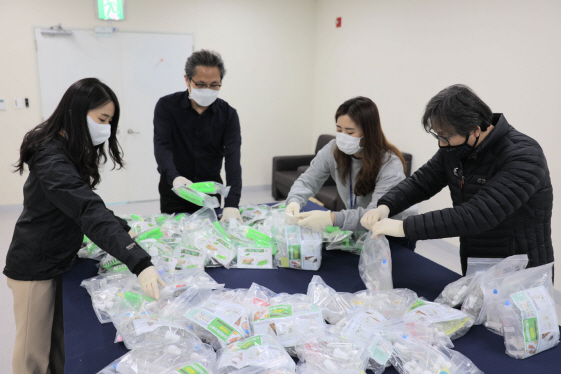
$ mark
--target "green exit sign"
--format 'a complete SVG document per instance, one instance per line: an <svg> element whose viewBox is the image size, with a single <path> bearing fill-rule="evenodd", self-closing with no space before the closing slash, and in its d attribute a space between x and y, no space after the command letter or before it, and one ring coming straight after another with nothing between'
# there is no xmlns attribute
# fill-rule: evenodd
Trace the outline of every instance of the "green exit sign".
<svg viewBox="0 0 561 374"><path fill-rule="evenodd" d="M97 0L98 16L100 20L124 20L124 0Z"/></svg>

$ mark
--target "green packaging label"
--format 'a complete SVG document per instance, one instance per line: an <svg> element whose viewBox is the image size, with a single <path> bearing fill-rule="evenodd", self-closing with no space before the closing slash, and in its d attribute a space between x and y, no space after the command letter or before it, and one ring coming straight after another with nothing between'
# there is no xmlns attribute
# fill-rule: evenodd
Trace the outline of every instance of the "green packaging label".
<svg viewBox="0 0 561 374"><path fill-rule="evenodd" d="M208 371L201 365L197 363L194 363L181 368L174 371L170 374L208 374Z"/></svg>
<svg viewBox="0 0 561 374"><path fill-rule="evenodd" d="M417 299L413 305L409 308L408 312L412 311L422 306L424 306L428 304L424 301L420 299Z"/></svg>
<svg viewBox="0 0 561 374"><path fill-rule="evenodd" d="M199 257L201 253L185 249L183 249L182 248L181 253L184 254L192 256Z"/></svg>
<svg viewBox="0 0 561 374"><path fill-rule="evenodd" d="M227 342L228 338L234 333L235 329L225 322L219 318L215 318L208 326L208 330L220 339L225 342Z"/></svg>

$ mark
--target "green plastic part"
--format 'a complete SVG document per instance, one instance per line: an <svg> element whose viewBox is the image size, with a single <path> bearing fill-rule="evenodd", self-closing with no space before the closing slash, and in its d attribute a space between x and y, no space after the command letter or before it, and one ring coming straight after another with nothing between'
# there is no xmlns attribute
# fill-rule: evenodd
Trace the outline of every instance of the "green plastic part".
<svg viewBox="0 0 561 374"><path fill-rule="evenodd" d="M143 301L150 302L156 300L146 295L133 292L126 292L124 296L127 301L132 305L135 307L138 307L142 305Z"/></svg>
<svg viewBox="0 0 561 374"><path fill-rule="evenodd" d="M327 233L331 233L340 231L339 227L331 226L327 226L325 230Z"/></svg>
<svg viewBox="0 0 561 374"><path fill-rule="evenodd" d="M199 182L188 185L190 186L188 187L199 192L207 194L215 194L216 190L214 182Z"/></svg>
<svg viewBox="0 0 561 374"><path fill-rule="evenodd" d="M253 240L264 243L266 243L269 247L271 242L271 238L267 235L249 227L246 237Z"/></svg>
<svg viewBox="0 0 561 374"><path fill-rule="evenodd" d="M136 236L135 239L137 241L142 241L148 239L158 239L162 237L163 237L163 233L162 233L160 228L156 227L146 231Z"/></svg>
<svg viewBox="0 0 561 374"><path fill-rule="evenodd" d="M200 206L202 206L204 202L204 197L203 197L192 191L190 191L186 188L180 188L179 191L180 196L184 199Z"/></svg>
<svg viewBox="0 0 561 374"><path fill-rule="evenodd" d="M141 221L143 221L142 217L134 214L132 214L131 217L131 219Z"/></svg>

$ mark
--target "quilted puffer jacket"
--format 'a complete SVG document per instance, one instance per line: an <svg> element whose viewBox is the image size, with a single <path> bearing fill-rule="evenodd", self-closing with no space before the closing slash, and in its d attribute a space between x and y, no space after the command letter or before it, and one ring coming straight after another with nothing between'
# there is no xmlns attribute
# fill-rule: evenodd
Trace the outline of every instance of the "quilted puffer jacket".
<svg viewBox="0 0 561 374"><path fill-rule="evenodd" d="M404 221L405 236L411 240L433 239L459 236L462 271L466 272L468 257L502 258L517 254L527 254L529 258L528 268L545 264L554 260L551 236L551 223L553 196L551 181L546 159L540 145L533 139L519 132L510 125L502 114L493 114L493 130L463 163L440 150L424 165L409 178L401 182L380 199L377 205L387 205L390 209L390 216L433 196L445 187L449 187L454 207L408 217Z"/></svg>

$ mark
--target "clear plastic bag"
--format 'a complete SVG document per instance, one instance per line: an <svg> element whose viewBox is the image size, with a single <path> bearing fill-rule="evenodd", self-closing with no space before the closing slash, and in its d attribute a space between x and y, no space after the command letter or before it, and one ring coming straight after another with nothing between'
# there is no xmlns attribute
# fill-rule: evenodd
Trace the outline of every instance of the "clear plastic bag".
<svg viewBox="0 0 561 374"><path fill-rule="evenodd" d="M483 293L482 284L485 284L488 280L505 275L505 274L524 269L527 265L528 261L528 257L525 255L516 255L508 257L490 268L474 281L472 289L468 293L462 305L461 310L473 316L475 320L476 325L482 324L485 320L486 316L486 301Z"/></svg>
<svg viewBox="0 0 561 374"><path fill-rule="evenodd" d="M551 296L551 292L545 285L533 288L519 291L511 294L504 303L502 308L501 319L503 327L506 352L509 356L519 359L524 359L532 356L538 353L552 348L559 344L559 329L557 316L554 302Z"/></svg>
<svg viewBox="0 0 561 374"><path fill-rule="evenodd" d="M255 306L256 309L260 309L262 307L266 307L271 305L271 301L277 294L265 287L255 283L252 283L245 296L243 300L243 304Z"/></svg>
<svg viewBox="0 0 561 374"><path fill-rule="evenodd" d="M416 313L427 317L433 324L436 327L443 331L452 340L459 338L466 334L474 323L474 318L469 314L447 306L442 304L435 303L420 299L418 299L408 313Z"/></svg>
<svg viewBox="0 0 561 374"><path fill-rule="evenodd" d="M185 245L176 245L174 251L174 257L177 258L176 270L183 270L193 268L204 268L208 261L208 251L200 249L190 245Z"/></svg>
<svg viewBox="0 0 561 374"><path fill-rule="evenodd" d="M433 302L444 304L451 307L455 307L462 304L469 292L473 289L476 279L478 278L477 274L481 275L485 271L502 260L497 258L468 258L468 262L466 276L461 278L458 280L447 285L438 297Z"/></svg>
<svg viewBox="0 0 561 374"><path fill-rule="evenodd" d="M281 258L281 266L295 269L306 270L311 270L318 271L321 265L322 255L322 245L321 234L308 229L303 228L297 225L290 225L285 227L285 235L286 253L287 257L283 260Z"/></svg>
<svg viewBox="0 0 561 374"><path fill-rule="evenodd" d="M191 184L189 188L202 193L211 195L216 194L221 194L225 199L228 195L231 187L230 186L226 186L220 183L211 181L207 182L199 182Z"/></svg>
<svg viewBox="0 0 561 374"><path fill-rule="evenodd" d="M220 204L218 200L215 196L210 196L206 194L190 188L186 186L179 186L177 187L173 187L172 190L175 194L183 199L188 201L196 205L204 207L213 208L219 208Z"/></svg>
<svg viewBox="0 0 561 374"><path fill-rule="evenodd" d="M359 255L361 254L364 244L368 236L368 232L362 231L358 231L360 232L355 232L349 237L343 240L337 242L333 241L325 248L328 250L340 250L353 253Z"/></svg>
<svg viewBox="0 0 561 374"><path fill-rule="evenodd" d="M313 366L319 369L324 373L362 373L366 369L368 361L368 355L365 349L360 346L336 336L328 334L309 336L299 341L295 348L297 354L300 361L299 365Z"/></svg>
<svg viewBox="0 0 561 374"><path fill-rule="evenodd" d="M314 275L308 286L307 294L309 303L318 305L321 309L324 319L331 324L335 324L341 320L348 311L354 308L352 304L347 300L350 298L350 294L338 293L332 288L327 285L320 276Z"/></svg>
<svg viewBox="0 0 561 374"><path fill-rule="evenodd" d="M187 373L192 374L212 374L209 368L196 361L189 361L191 362L183 363L171 370L167 371L161 374L183 374Z"/></svg>
<svg viewBox="0 0 561 374"><path fill-rule="evenodd" d="M325 243L333 244L342 242L352 238L353 234L353 231L342 231L339 227L333 226L327 226L325 230L322 233L322 241Z"/></svg>
<svg viewBox="0 0 561 374"><path fill-rule="evenodd" d="M358 307L370 308L375 310L388 319L397 318L406 314L417 299L417 295L414 291L407 289L393 289L391 290L373 291L369 290L357 291L353 296L350 301L353 306Z"/></svg>
<svg viewBox="0 0 561 374"><path fill-rule="evenodd" d="M219 374L259 372L266 370L284 370L294 371L295 367L294 362L283 347L279 343L276 338L266 335L258 334L254 336L240 341L235 342L224 348L218 351L218 358L214 370L214 374Z"/></svg>
<svg viewBox="0 0 561 374"><path fill-rule="evenodd" d="M224 230L218 221L214 221L204 226L197 231L191 232L184 234L184 242L186 234L188 243L202 251L208 251L209 254L213 259L226 268L230 268L237 255L237 248L235 244L226 234Z"/></svg>
<svg viewBox="0 0 561 374"><path fill-rule="evenodd" d="M210 344L216 349L223 347L245 338L251 335L252 330L249 318L250 311L246 306L228 301L219 293L215 293L207 300L202 304L185 312L184 316L191 321L190 326L195 334L205 342ZM227 290L222 292L228 292Z"/></svg>
<svg viewBox="0 0 561 374"><path fill-rule="evenodd" d="M487 310L487 316L484 324L490 331L503 336L501 317L504 304L511 294L532 288L543 286L550 296L553 294L552 274L553 270L553 263L522 270L508 274L503 277L491 279L483 285L484 296L489 299Z"/></svg>
<svg viewBox="0 0 561 374"><path fill-rule="evenodd" d="M302 335L307 333L307 329L311 328L317 330L316 326L321 329L325 325L320 308L316 304L303 303L301 304L277 304L262 308L253 312L252 318L255 334L260 334L269 335L277 338L280 343L284 347L292 354L294 354L293 348L297 342L301 339Z"/></svg>
<svg viewBox="0 0 561 374"><path fill-rule="evenodd" d="M383 235L378 239L372 239L369 235L365 242L360 256L359 265L359 273L367 289L372 290L388 290L393 288L392 271L392 264L389 243Z"/></svg>
<svg viewBox="0 0 561 374"><path fill-rule="evenodd" d="M263 220L270 215L271 209L268 205L247 205L240 207L240 214L245 225L251 225L261 220Z"/></svg>
<svg viewBox="0 0 561 374"><path fill-rule="evenodd" d="M390 359L392 364L400 374L423 373L436 373L465 374L484 374L468 358L461 354L441 346L434 347L414 337L405 334L401 335L395 334L392 338L394 355Z"/></svg>
<svg viewBox="0 0 561 374"><path fill-rule="evenodd" d="M92 299L92 305L95 313L101 324L111 322L110 312L116 302L121 302L120 298L118 294L125 284L135 280L135 275L124 273L117 273L115 274L105 274L96 276L82 281L81 286L87 290Z"/></svg>
<svg viewBox="0 0 561 374"><path fill-rule="evenodd" d="M143 374L166 373L172 374L173 370L191 365L200 371L191 371L191 373L208 373L207 368L214 364L217 355L211 347L203 343L193 335L187 339L179 338L173 342L168 344L162 344L136 348L114 361L98 373L101 374Z"/></svg>

